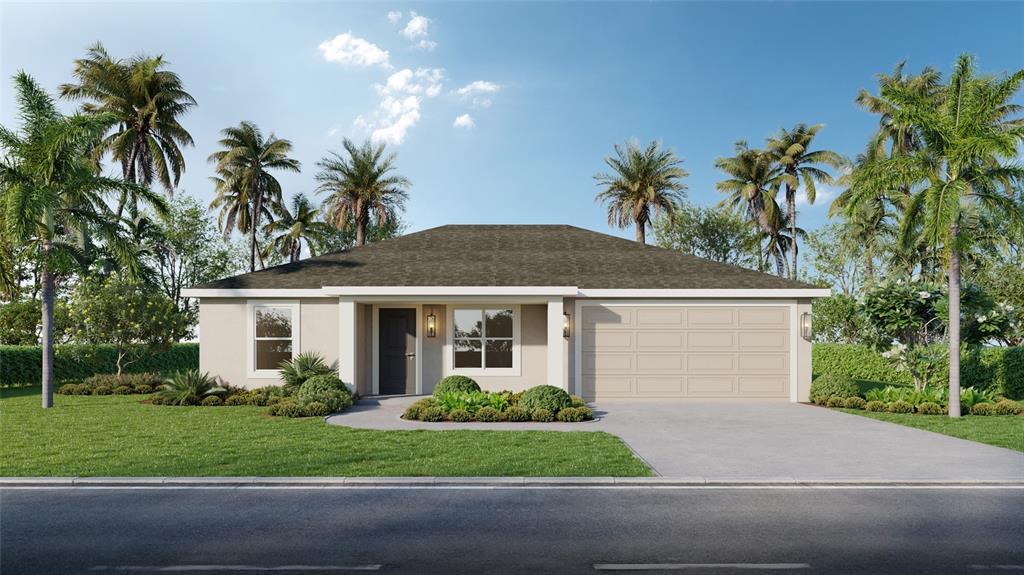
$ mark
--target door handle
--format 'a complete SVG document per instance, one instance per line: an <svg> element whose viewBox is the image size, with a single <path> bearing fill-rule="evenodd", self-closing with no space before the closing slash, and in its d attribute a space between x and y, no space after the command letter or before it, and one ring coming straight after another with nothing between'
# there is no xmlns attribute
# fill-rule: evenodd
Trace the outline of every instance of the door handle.
<svg viewBox="0 0 1024 575"><path fill-rule="evenodd" d="M414 353L407 353L406 352L405 357L409 358L413 358L417 355Z"/></svg>

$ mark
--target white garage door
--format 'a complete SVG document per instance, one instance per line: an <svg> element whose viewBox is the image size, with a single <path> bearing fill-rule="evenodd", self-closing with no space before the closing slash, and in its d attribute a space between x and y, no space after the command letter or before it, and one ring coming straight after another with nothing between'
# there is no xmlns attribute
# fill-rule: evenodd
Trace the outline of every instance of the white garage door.
<svg viewBox="0 0 1024 575"><path fill-rule="evenodd" d="M789 398L791 361L791 308L787 305L644 305L584 304L581 308L581 370L583 395L588 399L618 397L684 398L689 397L715 398L720 397Z"/></svg>

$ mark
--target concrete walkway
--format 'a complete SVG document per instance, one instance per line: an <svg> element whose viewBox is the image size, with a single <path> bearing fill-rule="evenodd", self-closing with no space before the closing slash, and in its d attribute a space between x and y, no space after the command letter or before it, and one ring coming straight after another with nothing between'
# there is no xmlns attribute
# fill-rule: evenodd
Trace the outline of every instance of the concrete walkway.
<svg viewBox="0 0 1024 575"><path fill-rule="evenodd" d="M660 475L673 478L701 478L708 481L1002 481L1020 482L1024 477L1024 453L1000 448L809 405L774 402L744 402L710 401L670 402L621 400L594 405L596 421L577 424L555 423L431 423L400 420L403 409L419 397L394 397L364 399L349 411L326 418L330 424L370 429L431 429L605 431L619 436Z"/></svg>

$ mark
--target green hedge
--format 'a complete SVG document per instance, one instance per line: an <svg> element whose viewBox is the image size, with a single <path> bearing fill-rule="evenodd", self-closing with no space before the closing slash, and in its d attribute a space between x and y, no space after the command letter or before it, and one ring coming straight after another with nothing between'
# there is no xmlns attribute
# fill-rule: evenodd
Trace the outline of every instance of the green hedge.
<svg viewBox="0 0 1024 575"><path fill-rule="evenodd" d="M1024 399L1024 347L989 347L978 350L965 351L961 356L961 386L992 390L1013 399ZM868 346L857 345L819 343L813 346L813 371L815 375L828 374L846 375L857 379L897 385L913 385L908 372L896 370L890 361ZM948 362L944 362L935 373L932 385L943 385L948 379Z"/></svg>
<svg viewBox="0 0 1024 575"><path fill-rule="evenodd" d="M55 381L77 381L93 375L116 372L116 356L115 347L111 345L72 345L55 345L54 359ZM0 385L9 385L38 383L41 379L42 350L40 346L0 346ZM151 372L165 374L180 370L199 369L199 343L179 343L163 351L145 356L127 366L124 370L129 373Z"/></svg>

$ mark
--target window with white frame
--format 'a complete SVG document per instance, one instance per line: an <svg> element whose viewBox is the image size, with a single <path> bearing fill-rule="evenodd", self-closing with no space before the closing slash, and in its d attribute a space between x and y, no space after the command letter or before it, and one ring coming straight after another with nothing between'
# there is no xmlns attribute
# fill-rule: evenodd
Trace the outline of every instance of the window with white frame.
<svg viewBox="0 0 1024 575"><path fill-rule="evenodd" d="M515 307L456 307L452 313L452 369L457 370L490 370L513 369L515 365L516 324Z"/></svg>
<svg viewBox="0 0 1024 575"><path fill-rule="evenodd" d="M250 305L250 326L251 342L250 373L254 375L276 376L281 363L292 359L298 347L298 322L299 308L297 304L287 303L260 303Z"/></svg>

